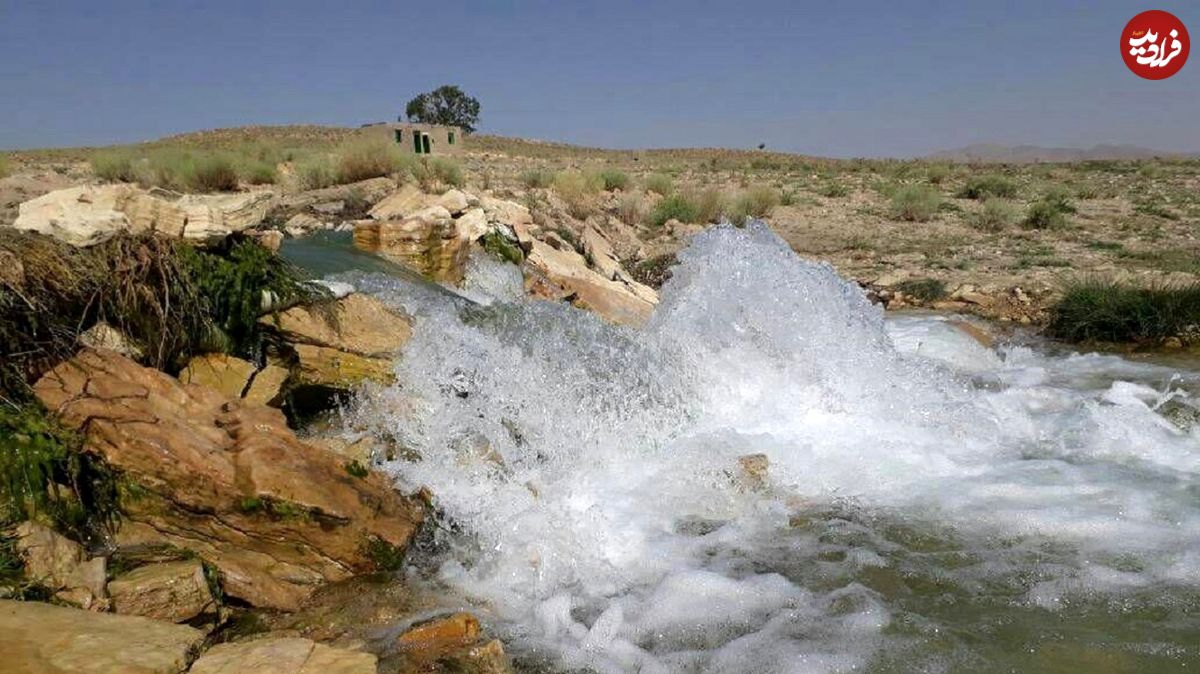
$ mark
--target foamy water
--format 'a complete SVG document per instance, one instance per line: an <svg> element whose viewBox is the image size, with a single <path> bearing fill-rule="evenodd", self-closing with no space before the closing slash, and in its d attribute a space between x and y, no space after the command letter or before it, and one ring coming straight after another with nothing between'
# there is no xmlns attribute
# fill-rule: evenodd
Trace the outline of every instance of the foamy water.
<svg viewBox="0 0 1200 674"><path fill-rule="evenodd" d="M397 366L400 385L368 395L357 410L358 422L394 437L421 458L386 464L402 488L430 487L446 524L437 577L469 599L518 656L549 671L646 672L1044 671L1156 671L1200 667L1200 431L1193 425L1198 375L1104 355L1051 355L1026 347L987 349L939 317L885 318L827 265L802 260L763 226L741 230L723 226L700 235L683 254L652 321L641 330L617 328L567 306L522 301L515 269L490 260L474 260L465 294L488 305L468 306L379 275L354 277L357 286L418 315L414 337ZM770 461L765 485L744 476L738 458L761 453Z"/></svg>

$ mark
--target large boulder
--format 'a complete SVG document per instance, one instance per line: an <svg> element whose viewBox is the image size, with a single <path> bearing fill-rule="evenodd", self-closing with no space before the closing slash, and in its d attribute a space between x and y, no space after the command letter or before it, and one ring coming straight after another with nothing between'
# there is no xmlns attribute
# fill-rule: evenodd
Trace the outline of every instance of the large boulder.
<svg viewBox="0 0 1200 674"><path fill-rule="evenodd" d="M541 240L531 239L525 265L526 284L527 292L538 299L569 300L577 307L593 311L614 323L637 326L643 324L649 317L657 303L657 294L651 289L635 282L608 278L589 268L586 259L567 244L552 238L557 247Z"/></svg>
<svg viewBox="0 0 1200 674"><path fill-rule="evenodd" d="M210 649L193 664L189 674L376 674L376 657L368 653L326 646L304 638L294 637L266 638L243 642L220 644Z"/></svg>
<svg viewBox="0 0 1200 674"><path fill-rule="evenodd" d="M25 567L25 577L54 592L56 599L85 609L104 610L108 604L106 600L106 561L102 556L90 560L82 546L45 526L34 522L24 522L16 528L15 547Z"/></svg>
<svg viewBox="0 0 1200 674"><path fill-rule="evenodd" d="M378 202L369 210L369 217L379 221L403 219L414 213L437 203L438 196L425 194L413 184L407 184Z"/></svg>
<svg viewBox="0 0 1200 674"><path fill-rule="evenodd" d="M33 388L40 401L66 424L85 433L85 450L100 457L137 487L120 503L125 517L117 541L123 545L165 543L192 551L217 567L225 593L257 606L294 610L318 585L376 569L373 552L382 546L405 547L422 516L421 508L395 491L381 476L352 476L338 457L299 441L287 427L283 415L275 408L241 403L205 386L189 385L109 351L85 349L44 376Z"/></svg>
<svg viewBox="0 0 1200 674"><path fill-rule="evenodd" d="M15 228L49 235L75 246L84 247L98 244L126 231L135 233L155 231L171 236L204 241L218 239L261 223L274 196L270 191L208 195L178 195L162 190L147 191L132 185L119 184L98 186L84 185L51 192L21 204L18 217L13 224Z"/></svg>
<svg viewBox="0 0 1200 674"><path fill-rule="evenodd" d="M361 293L353 293L331 304L294 307L275 316L264 317L261 322L276 329L287 341L337 349L365 356L397 356L412 335L412 320L402 312L389 307L377 299Z"/></svg>
<svg viewBox="0 0 1200 674"><path fill-rule="evenodd" d="M94 245L107 240L119 233L130 229L129 221L124 212L124 208L138 191L135 187L128 185L95 186L83 185L51 192L20 204L17 217L12 226L17 229L36 232L54 237L74 246L83 247Z"/></svg>
<svg viewBox="0 0 1200 674"><path fill-rule="evenodd" d="M177 674L186 670L189 656L203 642L204 634L196 629L141 617L96 613L42 603L0 600L0 667L15 674Z"/></svg>
<svg viewBox="0 0 1200 674"><path fill-rule="evenodd" d="M355 246L365 251L375 253L406 266L436 281L457 284L463 280L469 248L468 232L455 221L444 207L435 205L420 210L401 220L356 220L353 239Z"/></svg>

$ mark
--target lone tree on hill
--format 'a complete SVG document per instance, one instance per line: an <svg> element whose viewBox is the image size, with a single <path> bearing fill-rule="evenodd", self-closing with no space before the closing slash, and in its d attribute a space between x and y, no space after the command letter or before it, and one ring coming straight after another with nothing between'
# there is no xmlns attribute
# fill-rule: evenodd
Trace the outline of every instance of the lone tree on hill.
<svg viewBox="0 0 1200 674"><path fill-rule="evenodd" d="M422 123L458 126L469 133L474 131L479 118L480 104L477 99L467 95L456 85L444 85L432 91L420 94L409 101L406 106L405 113L409 121Z"/></svg>

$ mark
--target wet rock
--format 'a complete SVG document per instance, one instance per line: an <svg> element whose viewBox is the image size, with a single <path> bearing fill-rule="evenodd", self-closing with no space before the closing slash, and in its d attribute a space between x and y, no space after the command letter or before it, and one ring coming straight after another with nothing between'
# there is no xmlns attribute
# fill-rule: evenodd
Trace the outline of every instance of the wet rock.
<svg viewBox="0 0 1200 674"><path fill-rule="evenodd" d="M106 562L102 556L89 560L83 547L49 528L35 522L25 522L17 527L15 545L17 553L24 563L26 577L54 592L57 599L85 609L103 610L107 608L106 575Z"/></svg>
<svg viewBox="0 0 1200 674"><path fill-rule="evenodd" d="M404 265L434 280L458 285L464 277L469 242L466 234L450 216L450 212L440 206L431 206L414 213L402 220L363 220L355 222L354 241L356 247L382 256Z"/></svg>
<svg viewBox="0 0 1200 674"><path fill-rule="evenodd" d="M479 639L481 631L479 620L469 613L461 612L445 617L431 620L417 624L398 636L396 640L397 647L412 659L419 661L433 661L441 658L452 652L475 644Z"/></svg>
<svg viewBox="0 0 1200 674"><path fill-rule="evenodd" d="M286 637L282 638L265 638L244 642L220 644L208 650L193 665L189 674L376 674L376 656L367 653L325 646L304 638Z"/></svg>
<svg viewBox="0 0 1200 674"><path fill-rule="evenodd" d="M289 369L269 363L262 369L255 373L243 396L243 400L252 404L270 405L277 401L290 375Z"/></svg>
<svg viewBox="0 0 1200 674"><path fill-rule="evenodd" d="M230 398L240 398L254 375L256 369L253 363L222 353L210 353L193 357L179 374L179 379L182 383L206 386Z"/></svg>
<svg viewBox="0 0 1200 674"><path fill-rule="evenodd" d="M372 540L396 547L405 546L421 518L421 510L379 476L355 477L347 474L342 461L295 438L278 409L235 401L208 387L189 385L106 350L84 350L43 377L33 388L38 398L68 426L85 432L85 447L139 487L137 498L122 499L124 519L117 543L124 545L164 543L192 551L218 568L225 593L256 606L293 609L319 585L376 568L368 547Z"/></svg>
<svg viewBox="0 0 1200 674"><path fill-rule="evenodd" d="M545 242L533 240L525 264L527 294L544 299L569 299L575 306L593 311L610 321L621 324L640 325L648 318L657 302L657 294L651 289L611 280L588 268L585 258L563 243L557 248Z"/></svg>
<svg viewBox="0 0 1200 674"><path fill-rule="evenodd" d="M96 613L35 602L0 601L0 664L3 670L23 674L176 674L186 670L189 654L201 644L204 633L190 627L171 624L141 617Z"/></svg>
<svg viewBox="0 0 1200 674"><path fill-rule="evenodd" d="M215 612L217 605L208 584L202 564L196 559L143 566L119 577L108 584L113 611L117 613L142 616L176 623L188 621L203 614Z"/></svg>
<svg viewBox="0 0 1200 674"><path fill-rule="evenodd" d="M261 323L276 330L289 342L325 347L365 356L397 356L412 335L411 319L401 311L394 310L375 298L359 293L352 293L333 303L314 307L298 306L274 316L263 317Z"/></svg>
<svg viewBox="0 0 1200 674"><path fill-rule="evenodd" d="M738 458L739 472L738 478L740 483L753 490L763 490L767 485L769 474L769 459L766 454L757 453L742 456Z"/></svg>
<svg viewBox="0 0 1200 674"><path fill-rule="evenodd" d="M982 327L969 321L963 320L950 320L949 324L961 332L972 338L982 346L989 349L994 346L994 339L990 333Z"/></svg>
<svg viewBox="0 0 1200 674"><path fill-rule="evenodd" d="M308 235L314 231L325 229L326 227L325 223L318 219L306 213L300 213L293 216L285 222L283 227L287 234L293 238L301 238Z"/></svg>
<svg viewBox="0 0 1200 674"><path fill-rule="evenodd" d="M336 349L305 344L295 344L293 348L297 357L297 378L300 383L337 389L352 389L368 381L386 385L392 384L395 380L392 360L387 358L376 358L366 357Z"/></svg>
<svg viewBox="0 0 1200 674"><path fill-rule="evenodd" d="M137 360L141 358L143 354L140 348L138 347L122 333L105 322L101 321L79 335L78 340L79 344L85 347L109 349L129 358Z"/></svg>

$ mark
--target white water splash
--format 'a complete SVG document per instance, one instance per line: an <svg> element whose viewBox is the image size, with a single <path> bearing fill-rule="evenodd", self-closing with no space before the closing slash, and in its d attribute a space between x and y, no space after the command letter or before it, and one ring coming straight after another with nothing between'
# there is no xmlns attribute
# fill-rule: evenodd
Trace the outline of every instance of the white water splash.
<svg viewBox="0 0 1200 674"><path fill-rule="evenodd" d="M1080 590L1114 593L1166 583L1200 586L1200 435L1168 422L1156 407L1191 400L1170 371L1103 356L1046 357L1023 347L993 353L936 318L890 321L826 265L803 261L765 227L710 229L683 252L652 321L641 331L613 327L586 313L546 302L466 308L412 298L376 277L355 284L418 313L417 329L398 367L400 385L364 400L359 417L417 451L422 460L387 465L403 486L429 486L447 520L459 528L441 579L490 607L494 621L519 650L540 654L556 667L612 672L835 672L864 667L906 639L893 634L900 608L886 592L858 583L861 574L892 565L895 547L874 525L834 518L828 537L797 532L794 514L844 505L907 522L932 522L970 540L970 565L935 572L970 592L993 577L1022 571L1045 540L1067 547L1051 564L1036 562L1037 577L1012 602L1051 608ZM750 489L738 478L737 457L755 452L770 458L767 489ZM475 292L514 299L502 270L489 268Z"/></svg>

